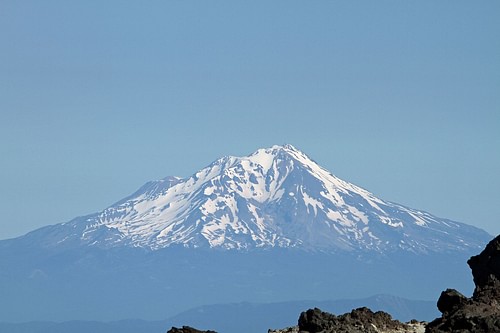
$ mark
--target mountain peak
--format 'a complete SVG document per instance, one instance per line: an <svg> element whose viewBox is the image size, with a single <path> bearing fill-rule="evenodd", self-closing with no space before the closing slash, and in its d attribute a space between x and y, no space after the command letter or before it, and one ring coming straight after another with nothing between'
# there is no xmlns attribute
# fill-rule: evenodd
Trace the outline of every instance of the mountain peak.
<svg viewBox="0 0 500 333"><path fill-rule="evenodd" d="M76 240L87 245L103 247L129 246L149 248L153 250L176 245L191 248L250 249L267 248L292 248L317 251L373 251L381 253L400 250L419 253L468 250L482 247L481 239L488 239L489 235L481 230L460 223L438 218L430 214L379 199L369 192L334 176L291 144L260 149L245 157L225 156L187 178L169 177L146 184L133 194L101 212L60 225L73 235L62 238L65 232L58 230L57 237L62 237L57 244ZM81 234L75 234L75 230L81 230Z"/></svg>
<svg viewBox="0 0 500 333"><path fill-rule="evenodd" d="M264 148L256 150L258 151L262 151L261 150L272 152L273 150L274 152L278 151L282 151L295 152L302 153L301 151L291 144L284 144L282 145L274 145L268 148Z"/></svg>
<svg viewBox="0 0 500 333"><path fill-rule="evenodd" d="M251 156L263 154L278 155L280 153L288 153L293 155L296 154L305 155L302 151L290 144L286 144L282 145L274 145L268 148L263 148L259 149L249 156Z"/></svg>

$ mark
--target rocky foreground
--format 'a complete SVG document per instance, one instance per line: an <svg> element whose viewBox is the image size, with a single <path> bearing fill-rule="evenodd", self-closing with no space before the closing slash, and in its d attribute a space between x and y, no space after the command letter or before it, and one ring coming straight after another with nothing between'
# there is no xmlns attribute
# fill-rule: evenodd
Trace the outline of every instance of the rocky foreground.
<svg viewBox="0 0 500 333"><path fill-rule="evenodd" d="M457 291L452 289L442 292L437 304L438 308L442 313L442 317L435 320L428 324L426 333L454 332L461 333L500 332L500 235L488 244L484 250L479 255L471 257L468 261L474 279L475 289L472 298L467 298Z"/></svg>
<svg viewBox="0 0 500 333"><path fill-rule="evenodd" d="M317 308L308 310L300 314L297 326L275 330L269 330L268 333L416 333L442 333L446 332L465 333L479 333L500 332L500 235L490 242L480 254L469 259L468 263L472 271L475 288L472 298L467 298L456 290L450 289L443 291L437 303L438 309L443 315L430 323L414 321L403 323L397 320L393 320L390 315L382 311L374 312L367 308L360 308L339 316L330 313L324 312ZM172 328L166 333L217 333L213 331L202 331L186 326L180 328Z"/></svg>
<svg viewBox="0 0 500 333"><path fill-rule="evenodd" d="M322 311L317 309L311 309L301 313L298 322L298 326L279 330L269 330L268 333L292 333L305 332L314 333L319 332L330 333L339 333L343 332L356 333L377 333L382 332L393 333L400 332L423 333L425 329L424 323L413 321L409 323L402 323L397 320L393 320L391 316L387 313L380 311L374 313L369 308L360 308L339 316Z"/></svg>

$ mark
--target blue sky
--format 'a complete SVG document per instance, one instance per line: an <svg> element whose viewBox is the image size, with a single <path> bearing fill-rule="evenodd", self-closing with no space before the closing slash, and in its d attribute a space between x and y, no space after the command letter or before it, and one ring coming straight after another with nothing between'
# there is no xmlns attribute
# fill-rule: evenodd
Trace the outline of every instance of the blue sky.
<svg viewBox="0 0 500 333"><path fill-rule="evenodd" d="M500 1L147 1L5 1L0 1L0 185L0 239L18 236L40 226L61 222L102 209L127 195L147 181L171 175L188 176L224 155L246 155L261 147L290 142L337 176L374 192L379 197L486 229L491 234L500 234L500 26Z"/></svg>

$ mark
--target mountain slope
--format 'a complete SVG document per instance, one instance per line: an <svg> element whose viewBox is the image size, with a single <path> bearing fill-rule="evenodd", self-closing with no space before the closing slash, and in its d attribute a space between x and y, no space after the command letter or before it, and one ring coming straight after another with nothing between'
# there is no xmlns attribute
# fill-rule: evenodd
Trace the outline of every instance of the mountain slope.
<svg viewBox="0 0 500 333"><path fill-rule="evenodd" d="M457 251L473 251L481 248L490 236L482 230L461 223L439 218L427 213L382 200L365 190L336 177L291 145L283 145L259 150L246 157L223 157L189 177L184 179L173 177L147 183L135 193L101 212L38 231L28 237L45 246L72 246L84 244L104 248L122 246L141 247L152 250L173 246L193 248L246 249L271 248L293 248L334 252L372 251L381 253L394 252L400 250L417 253Z"/></svg>

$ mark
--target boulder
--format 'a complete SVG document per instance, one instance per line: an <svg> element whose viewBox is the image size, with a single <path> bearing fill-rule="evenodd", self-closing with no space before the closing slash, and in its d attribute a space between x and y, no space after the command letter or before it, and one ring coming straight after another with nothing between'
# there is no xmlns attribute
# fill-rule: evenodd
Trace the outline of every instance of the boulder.
<svg viewBox="0 0 500 333"><path fill-rule="evenodd" d="M459 292L453 289L448 289L442 292L440 297L437 303L438 310L442 313L450 313L455 311L459 308L463 307L468 301L466 297Z"/></svg>

